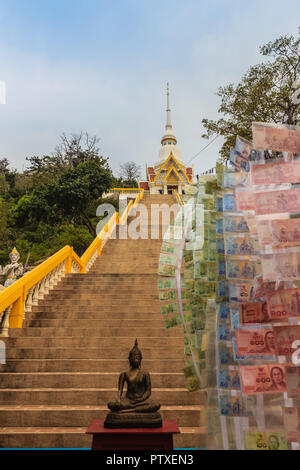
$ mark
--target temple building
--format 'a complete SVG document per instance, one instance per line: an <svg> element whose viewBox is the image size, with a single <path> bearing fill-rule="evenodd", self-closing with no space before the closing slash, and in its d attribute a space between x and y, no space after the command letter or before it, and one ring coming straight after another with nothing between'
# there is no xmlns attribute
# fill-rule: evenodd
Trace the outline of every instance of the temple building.
<svg viewBox="0 0 300 470"><path fill-rule="evenodd" d="M169 85L167 88L167 121L164 135L161 141L161 146L157 162L152 166L146 165L146 173L147 181L143 182L139 182L139 187L146 190L150 190L150 194L170 194L175 188L179 194L184 194L184 186L193 183L194 174L194 170L193 166L187 167L182 159L182 155L180 150L177 145L177 140L172 128L171 117L170 100Z"/></svg>

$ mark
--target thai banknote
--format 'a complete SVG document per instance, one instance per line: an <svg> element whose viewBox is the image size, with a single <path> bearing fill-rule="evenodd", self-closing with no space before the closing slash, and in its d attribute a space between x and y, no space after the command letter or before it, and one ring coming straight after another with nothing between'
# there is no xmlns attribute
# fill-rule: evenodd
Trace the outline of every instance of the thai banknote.
<svg viewBox="0 0 300 470"><path fill-rule="evenodd" d="M247 233L249 232L249 228L245 219L246 218L242 216L226 215L224 214L223 222L224 222L224 232L227 233ZM217 233L219 233L218 230L217 229Z"/></svg>
<svg viewBox="0 0 300 470"><path fill-rule="evenodd" d="M297 406L299 406L300 396L300 368L298 367L286 367L286 373L287 391L288 397L293 399L297 402Z"/></svg>
<svg viewBox="0 0 300 470"><path fill-rule="evenodd" d="M175 291L160 291L159 294L159 300L161 301L172 300L176 300L177 296L177 292Z"/></svg>
<svg viewBox="0 0 300 470"><path fill-rule="evenodd" d="M176 279L174 278L171 278L167 279L159 279L158 284L158 289L175 289L176 287Z"/></svg>
<svg viewBox="0 0 300 470"><path fill-rule="evenodd" d="M233 237L225 236L225 251L226 255L254 255L258 252L258 248L257 243L255 245L255 239L247 235L237 235Z"/></svg>
<svg viewBox="0 0 300 470"><path fill-rule="evenodd" d="M292 213L299 212L300 206L300 189L296 188L297 189L285 189L274 191L258 191L253 193L254 208L256 215L266 215L280 213Z"/></svg>
<svg viewBox="0 0 300 470"><path fill-rule="evenodd" d="M275 432L271 431L267 432L249 431L244 431L244 446L246 450L272 450L270 451L279 450L288 450L288 444L285 438L285 434L282 432Z"/></svg>
<svg viewBox="0 0 300 470"><path fill-rule="evenodd" d="M263 299L268 294L273 294L273 293L278 291L284 289L284 284L283 282L271 281L264 281L261 275L259 275L254 279L251 294L251 298L252 300Z"/></svg>
<svg viewBox="0 0 300 470"><path fill-rule="evenodd" d="M165 319L164 322L166 328L168 329L176 326L182 324L182 319L180 315L173 317Z"/></svg>
<svg viewBox="0 0 300 470"><path fill-rule="evenodd" d="M219 316L219 320L223 321L227 320L228 322L230 318L230 307L228 303L224 302L223 302L218 305Z"/></svg>
<svg viewBox="0 0 300 470"><path fill-rule="evenodd" d="M271 320L278 321L286 321L287 318L292 317L296 317L300 316L300 287L295 289L291 289L281 290L277 292L270 293L267 295L268 313Z"/></svg>
<svg viewBox="0 0 300 470"><path fill-rule="evenodd" d="M235 167L236 169L248 172L250 171L250 166L248 160L242 158L239 152L232 148L231 150L230 148L230 157L229 161L231 165Z"/></svg>
<svg viewBox="0 0 300 470"><path fill-rule="evenodd" d="M218 217L216 220L216 233L221 235L221 233L222 235L224 230L223 225L223 217Z"/></svg>
<svg viewBox="0 0 300 470"><path fill-rule="evenodd" d="M219 401L220 407L220 413L222 416L235 417L241 417L243 416L248 417L252 415L253 411L252 404L248 397L244 397L241 395L237 395L233 396L227 393L228 394L224 394L220 395Z"/></svg>
<svg viewBox="0 0 300 470"><path fill-rule="evenodd" d="M226 323L219 323L218 328L218 333L217 337L218 341L228 341L230 340L232 335L230 326Z"/></svg>
<svg viewBox="0 0 300 470"><path fill-rule="evenodd" d="M300 153L300 127L284 124L273 124L257 122L252 123L253 141L253 147L259 149L279 151L285 151L295 153Z"/></svg>
<svg viewBox="0 0 300 470"><path fill-rule="evenodd" d="M166 276L175 277L176 273L176 268L175 266L171 266L167 265L159 264L158 274L164 276Z"/></svg>
<svg viewBox="0 0 300 470"><path fill-rule="evenodd" d="M253 143L237 135L235 147L235 151L239 153L241 157L245 160L250 160L251 150L253 146L252 144Z"/></svg>
<svg viewBox="0 0 300 470"><path fill-rule="evenodd" d="M249 174L243 171L227 171L223 173L223 187L227 189L233 189L237 187L244 187L248 185L249 183Z"/></svg>
<svg viewBox="0 0 300 470"><path fill-rule="evenodd" d="M235 212L237 211L236 204L236 199L234 194L232 193L224 193L223 196L223 212Z"/></svg>
<svg viewBox="0 0 300 470"><path fill-rule="evenodd" d="M164 264L170 265L172 266L176 266L177 264L177 257L178 256L165 253L162 253L160 254L159 263Z"/></svg>
<svg viewBox="0 0 300 470"><path fill-rule="evenodd" d="M282 248L296 246L300 245L300 218L296 218L292 219L286 219L266 220L258 221L258 234L259 240L261 245L269 245L273 246L277 248Z"/></svg>
<svg viewBox="0 0 300 470"><path fill-rule="evenodd" d="M218 302L222 302L227 300L229 293L228 286L228 282L224 280L224 281L218 281L215 289L216 295L216 299Z"/></svg>
<svg viewBox="0 0 300 470"><path fill-rule="evenodd" d="M285 183L296 183L300 182L300 161L293 161L287 162L277 161L279 162L270 163L262 165L260 164L252 164L251 169L251 184L255 185L284 184Z"/></svg>
<svg viewBox="0 0 300 470"><path fill-rule="evenodd" d="M288 214L277 214L273 216L275 219L270 218L261 220L257 220L257 225L258 239L261 246L269 245L278 248L293 246L297 246L300 242L300 233L298 234L299 229L300 231L300 219L290 219Z"/></svg>
<svg viewBox="0 0 300 470"><path fill-rule="evenodd" d="M241 324L247 324L266 323L270 322L268 311L267 302L250 302L246 303L239 304L239 316Z"/></svg>
<svg viewBox="0 0 300 470"><path fill-rule="evenodd" d="M178 250L179 250L179 246L174 244L171 244L164 242L162 244L161 250L163 253L167 253L173 255L177 254Z"/></svg>
<svg viewBox="0 0 300 470"><path fill-rule="evenodd" d="M259 356L270 355L275 354L275 340L274 336L273 329L257 329L253 330L235 330L236 337L237 349L239 355L252 356Z"/></svg>
<svg viewBox="0 0 300 470"><path fill-rule="evenodd" d="M231 370L227 368L225 369L221 368L219 371L219 376L218 380L219 388L227 390L240 390L241 386L239 372L237 369Z"/></svg>
<svg viewBox="0 0 300 470"><path fill-rule="evenodd" d="M246 302L250 300L251 294L252 283L250 282L245 282L239 281L241 282L229 282L228 286L229 288L229 302Z"/></svg>
<svg viewBox="0 0 300 470"><path fill-rule="evenodd" d="M296 407L285 407L284 409L283 407L284 429L286 438L288 442L300 442L300 408Z"/></svg>
<svg viewBox="0 0 300 470"><path fill-rule="evenodd" d="M216 241L216 253L219 254L225 254L225 251L224 238L217 238Z"/></svg>
<svg viewBox="0 0 300 470"><path fill-rule="evenodd" d="M247 280L250 279L254 279L257 269L257 264L255 261L241 260L231 260L229 257L227 260L226 267L227 277L229 280L236 279L243 279Z"/></svg>
<svg viewBox="0 0 300 470"><path fill-rule="evenodd" d="M249 214L245 215L245 220L248 227L249 233L250 231L251 236L256 237L257 237L258 233L257 224L257 217L253 214L247 213Z"/></svg>
<svg viewBox="0 0 300 470"><path fill-rule="evenodd" d="M176 303L170 303L172 304L161 305L161 311L162 315L166 315L174 313L178 313L178 304Z"/></svg>
<svg viewBox="0 0 300 470"><path fill-rule="evenodd" d="M236 192L236 210L239 211L249 211L254 210L254 203L253 192L248 190L237 189Z"/></svg>
<svg viewBox="0 0 300 470"><path fill-rule="evenodd" d="M231 345L230 347L229 344L224 343L220 343L219 346L219 361L221 366L225 366L234 365L233 349Z"/></svg>
<svg viewBox="0 0 300 470"><path fill-rule="evenodd" d="M281 393L286 392L287 388L285 370L284 366L279 364L273 365L246 366L243 366L240 368L244 394L249 395L263 393Z"/></svg>
<svg viewBox="0 0 300 470"><path fill-rule="evenodd" d="M267 255L261 255L262 265L262 272L264 280L272 281L276 281L280 280L282 281L295 280L300 277L300 253L295 252L285 253Z"/></svg>
<svg viewBox="0 0 300 470"><path fill-rule="evenodd" d="M286 326L274 326L274 336L276 348L276 354L280 356L292 356L297 348L293 347L293 343L297 340L300 341L300 325L290 325Z"/></svg>

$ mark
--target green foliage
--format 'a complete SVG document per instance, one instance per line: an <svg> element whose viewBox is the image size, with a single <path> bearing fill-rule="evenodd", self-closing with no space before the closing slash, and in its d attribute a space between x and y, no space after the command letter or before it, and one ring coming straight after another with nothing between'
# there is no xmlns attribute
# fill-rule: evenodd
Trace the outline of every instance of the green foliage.
<svg viewBox="0 0 300 470"><path fill-rule="evenodd" d="M29 168L23 173L9 170L9 163L3 160L3 172L0 171L0 264L4 266L9 260L9 254L14 246L19 250L23 263L30 252L29 264L36 263L50 256L66 245L73 246L77 254L81 255L92 241L95 236L95 229L100 218L96 216L96 208L103 202L113 204L117 209L118 199L101 199L103 194L108 191L114 184L114 178L105 158L99 155L99 150L96 146L97 138L82 133L78 136L74 135L69 138L63 135L53 155L40 157L36 156L28 158Z"/></svg>
<svg viewBox="0 0 300 470"><path fill-rule="evenodd" d="M278 123L283 121L289 124L297 124L300 119L300 104L293 100L294 93L300 91L296 82L300 76L300 37L285 36L263 45L260 49L260 53L269 60L257 65L252 66L237 85L231 84L219 88L217 94L222 100L218 111L224 116L217 120L202 119L202 123L207 132L201 137L208 138L214 135L220 135L226 138L221 150L220 154L223 160L228 159L230 150L235 144L235 137L239 135L251 141L252 137L252 122L257 121Z"/></svg>

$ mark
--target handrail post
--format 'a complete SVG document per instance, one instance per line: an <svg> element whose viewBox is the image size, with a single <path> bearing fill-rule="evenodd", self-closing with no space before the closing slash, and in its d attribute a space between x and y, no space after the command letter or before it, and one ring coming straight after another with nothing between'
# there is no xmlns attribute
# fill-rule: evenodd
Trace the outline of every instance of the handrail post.
<svg viewBox="0 0 300 470"><path fill-rule="evenodd" d="M71 273L71 269L72 257L71 252L66 261L65 268L65 272L66 274L70 274Z"/></svg>
<svg viewBox="0 0 300 470"><path fill-rule="evenodd" d="M102 240L100 240L99 246L97 248L97 256L100 256L101 254Z"/></svg>
<svg viewBox="0 0 300 470"><path fill-rule="evenodd" d="M12 307L9 317L9 328L22 328L23 319L24 315L25 303L25 288L23 288L21 296L15 301Z"/></svg>

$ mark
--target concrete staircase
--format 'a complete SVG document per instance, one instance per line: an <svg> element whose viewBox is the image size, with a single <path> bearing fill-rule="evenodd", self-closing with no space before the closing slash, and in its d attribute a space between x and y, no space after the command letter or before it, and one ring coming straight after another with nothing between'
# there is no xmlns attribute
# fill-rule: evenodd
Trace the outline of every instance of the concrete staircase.
<svg viewBox="0 0 300 470"><path fill-rule="evenodd" d="M182 370L184 363L182 327L165 330L160 310L157 285L158 261L162 240L120 240L116 238L109 241L87 275L69 274L27 315L23 329L10 329L10 337L5 339L7 348L7 364L0 366L0 447L87 448L91 446L91 437L85 434L86 429L93 418L104 419L107 413L106 403L116 396L119 373L128 367L128 354L137 337L143 354L142 367L151 373L153 399L162 402L161 411L163 418L176 420L181 429L181 434L175 437L175 448L204 447L203 410L204 397L201 392L189 393L185 388ZM142 202L149 207L151 203L174 204L171 196L145 196Z"/></svg>

